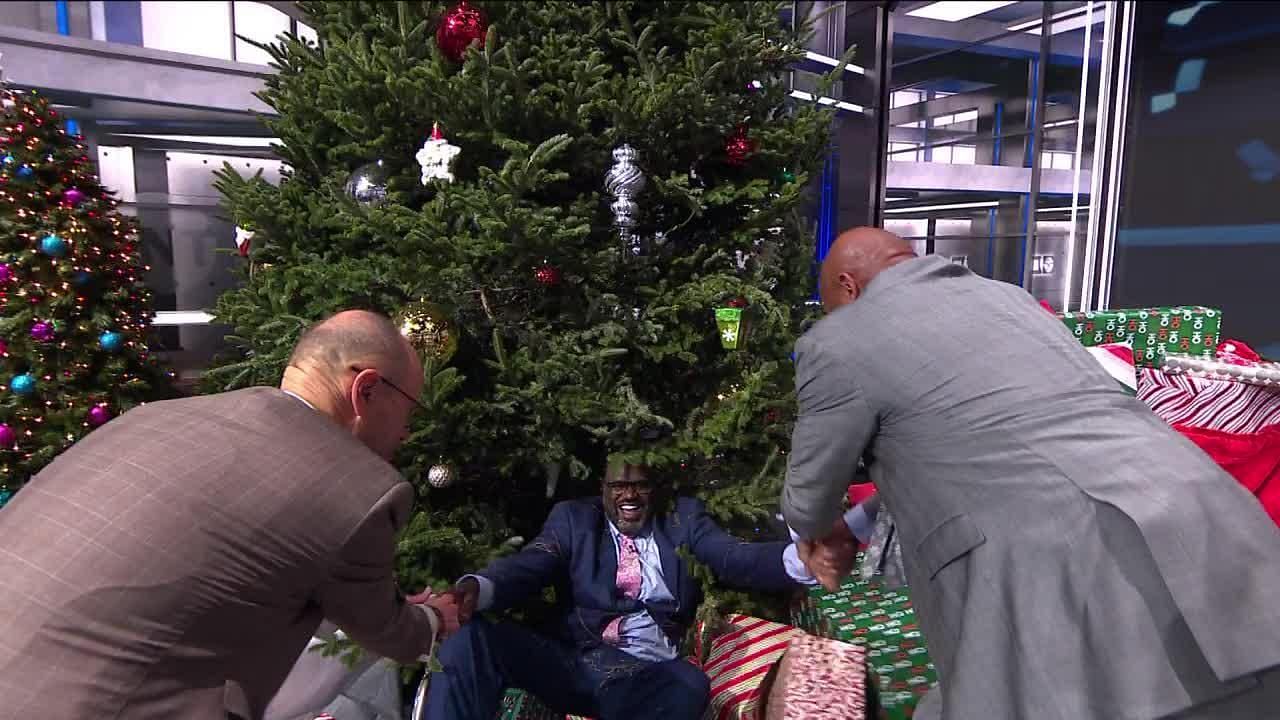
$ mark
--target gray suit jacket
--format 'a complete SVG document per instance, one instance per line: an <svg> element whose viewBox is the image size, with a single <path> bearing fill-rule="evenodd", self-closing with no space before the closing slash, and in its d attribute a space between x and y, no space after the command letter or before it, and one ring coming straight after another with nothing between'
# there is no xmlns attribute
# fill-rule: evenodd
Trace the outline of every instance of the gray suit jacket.
<svg viewBox="0 0 1280 720"><path fill-rule="evenodd" d="M797 391L800 408L783 500L785 518L808 538L824 534L840 514L840 500L864 448L872 457L871 475L899 530L913 597L940 677L944 717L960 720L983 718L1054 720L1156 718L1254 686L1252 674L1280 662L1280 533L1252 496L1193 445L1119 388L1063 326L1018 287L984 279L935 256L901 262L875 278L860 299L822 319L797 345Z"/></svg>
<svg viewBox="0 0 1280 720"><path fill-rule="evenodd" d="M256 388L224 394L149 404L130 411L87 436L38 474L0 514L0 718L225 720L227 707L248 718L259 717L322 619L327 616L353 638L378 654L409 662L428 650L434 635L430 613L402 602L391 574L395 534L408 517L414 493L393 468L340 427L277 389Z"/></svg>

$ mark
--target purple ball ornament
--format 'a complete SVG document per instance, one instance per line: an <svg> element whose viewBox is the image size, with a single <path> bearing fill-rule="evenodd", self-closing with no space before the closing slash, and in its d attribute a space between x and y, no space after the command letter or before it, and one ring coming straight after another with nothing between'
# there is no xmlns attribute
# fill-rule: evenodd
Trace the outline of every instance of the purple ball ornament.
<svg viewBox="0 0 1280 720"><path fill-rule="evenodd" d="M108 422L111 418L111 414L105 405L95 405L89 411L87 415L87 421L93 427L98 427Z"/></svg>
<svg viewBox="0 0 1280 720"><path fill-rule="evenodd" d="M0 338L0 356L4 356L7 352L8 348L7 343L3 338Z"/></svg>
<svg viewBox="0 0 1280 720"><path fill-rule="evenodd" d="M0 424L0 450L12 448L16 444L17 438L17 434L8 424Z"/></svg>
<svg viewBox="0 0 1280 720"><path fill-rule="evenodd" d="M13 277L13 271L11 267L8 263L0 263L0 285L9 282Z"/></svg>
<svg viewBox="0 0 1280 720"><path fill-rule="evenodd" d="M48 342L54 339L55 331L52 323L44 321L38 321L31 326L30 333L32 338L39 342Z"/></svg>
<svg viewBox="0 0 1280 720"><path fill-rule="evenodd" d="M73 187L64 191L62 198L64 204L72 207L77 206L86 199L86 196L80 189Z"/></svg>

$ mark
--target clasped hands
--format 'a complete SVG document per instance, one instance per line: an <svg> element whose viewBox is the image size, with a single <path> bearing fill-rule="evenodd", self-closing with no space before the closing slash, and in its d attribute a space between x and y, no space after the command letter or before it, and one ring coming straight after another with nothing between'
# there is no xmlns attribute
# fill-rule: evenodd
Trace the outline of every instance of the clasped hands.
<svg viewBox="0 0 1280 720"><path fill-rule="evenodd" d="M423 592L405 597L408 602L427 606L436 611L442 622L438 630L441 639L446 638L468 622L474 613L479 595L479 584L474 578L464 578L448 590L438 593L429 588Z"/></svg>
<svg viewBox="0 0 1280 720"><path fill-rule="evenodd" d="M796 543L798 556L810 573L823 587L830 591L838 590L843 579L852 573L857 549L857 541L843 518L839 518L829 533L824 537L809 541L801 540Z"/></svg>

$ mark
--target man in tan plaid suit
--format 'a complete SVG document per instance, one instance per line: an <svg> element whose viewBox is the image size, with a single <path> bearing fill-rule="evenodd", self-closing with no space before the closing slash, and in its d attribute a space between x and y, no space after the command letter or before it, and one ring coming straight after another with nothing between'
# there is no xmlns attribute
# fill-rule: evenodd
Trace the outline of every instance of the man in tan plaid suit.
<svg viewBox="0 0 1280 720"><path fill-rule="evenodd" d="M392 574L395 535L410 513L414 493L387 461L402 441L424 377L417 356L385 316L351 310L308 329L293 352L280 389L265 387L144 405L97 429L38 474L0 514L0 718L218 720L259 717L323 617L372 652L408 663L429 652L437 633L457 627L452 596L429 597L421 604L407 602L398 593Z"/></svg>

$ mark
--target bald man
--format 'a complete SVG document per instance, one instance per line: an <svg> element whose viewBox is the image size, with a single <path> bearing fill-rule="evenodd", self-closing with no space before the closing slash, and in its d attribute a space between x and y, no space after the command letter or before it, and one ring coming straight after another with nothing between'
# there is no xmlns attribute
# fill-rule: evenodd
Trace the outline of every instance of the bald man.
<svg viewBox="0 0 1280 720"><path fill-rule="evenodd" d="M828 585L852 566L844 541L829 553L821 539L840 513L840 501L861 455L869 454L872 479L897 525L912 594L941 684L922 704L916 718L1041 720L1280 717L1280 535L1252 496L1194 446L1121 390L1061 324L1018 287L985 279L939 257L916 258L908 244L884 230L860 228L841 234L822 268L821 293L827 315L797 343L797 421L782 502L786 521L808 542L799 551Z"/></svg>
<svg viewBox="0 0 1280 720"><path fill-rule="evenodd" d="M408 604L399 594L392 574L395 534L408 518L414 494L388 461L404 437L424 376L416 355L385 317L365 312L343 312L313 326L299 340L279 389L263 387L146 405L125 413L67 450L19 492L0 517L0 718L224 720L229 717L258 718L324 617L377 655L409 663L429 652L437 633L458 620L451 595Z"/></svg>

